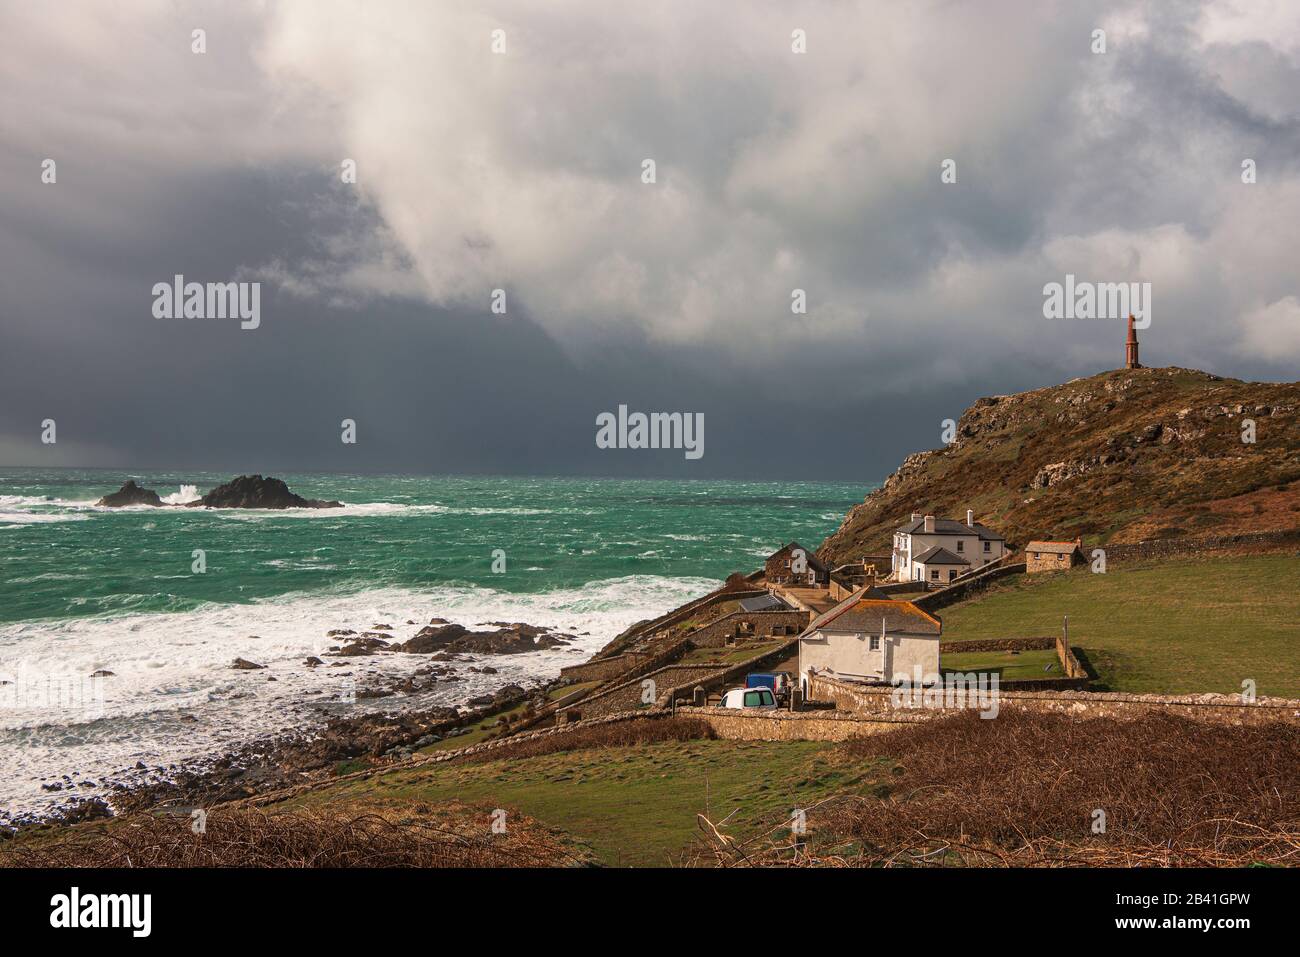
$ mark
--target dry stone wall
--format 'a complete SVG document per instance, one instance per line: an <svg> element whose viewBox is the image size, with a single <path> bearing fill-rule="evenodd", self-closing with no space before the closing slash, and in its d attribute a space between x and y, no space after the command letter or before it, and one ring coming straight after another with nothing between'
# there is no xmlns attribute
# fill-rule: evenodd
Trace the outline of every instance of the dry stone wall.
<svg viewBox="0 0 1300 957"><path fill-rule="evenodd" d="M927 715L883 715L867 718L834 712L815 712L759 711L744 709L706 708L677 708L677 715L706 721L721 739L780 741L798 740L815 741L842 741L857 737L888 732L925 719Z"/></svg>
<svg viewBox="0 0 1300 957"><path fill-rule="evenodd" d="M1300 725L1300 699L1262 697L1249 704L1239 696L1218 694L1166 695L1072 691L1028 691L999 689L999 710L1010 709L1040 713L1058 713L1080 718L1111 717L1128 720L1153 711L1176 714L1199 720L1232 725L1265 725L1277 722ZM810 681L809 695L813 700L834 702L837 710L861 716L877 716L886 714L915 713L917 709L894 709L890 687L856 685L816 674ZM944 713L939 708L931 713Z"/></svg>

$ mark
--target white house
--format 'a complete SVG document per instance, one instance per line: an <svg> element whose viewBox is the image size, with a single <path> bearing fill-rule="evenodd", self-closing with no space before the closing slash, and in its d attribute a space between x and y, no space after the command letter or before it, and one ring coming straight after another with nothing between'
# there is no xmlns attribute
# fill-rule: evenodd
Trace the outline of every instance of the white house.
<svg viewBox="0 0 1300 957"><path fill-rule="evenodd" d="M814 671L850 680L891 681L899 674L911 681L917 667L924 675L939 674L941 621L910 602L866 598L864 587L811 623L799 641L799 668L802 688L807 692L809 674Z"/></svg>
<svg viewBox="0 0 1300 957"><path fill-rule="evenodd" d="M891 564L895 581L922 581L934 583L945 583L968 571L975 570L1000 558L1006 553L1006 542L1002 535L981 524L974 522L972 510L967 510L966 523L913 512L910 521L899 527L894 532Z"/></svg>

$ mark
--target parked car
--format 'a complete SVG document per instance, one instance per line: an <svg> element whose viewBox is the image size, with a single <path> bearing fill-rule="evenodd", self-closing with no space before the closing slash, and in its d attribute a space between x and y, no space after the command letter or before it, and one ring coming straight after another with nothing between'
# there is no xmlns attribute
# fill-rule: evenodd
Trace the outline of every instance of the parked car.
<svg viewBox="0 0 1300 957"><path fill-rule="evenodd" d="M784 706L788 704L790 691L793 685L793 676L788 672L753 672L746 676L746 688L754 688L765 687L772 690L778 705Z"/></svg>
<svg viewBox="0 0 1300 957"><path fill-rule="evenodd" d="M726 708L775 710L777 706L774 694L770 688L766 687L756 688L738 688L727 691L724 695L720 706Z"/></svg>

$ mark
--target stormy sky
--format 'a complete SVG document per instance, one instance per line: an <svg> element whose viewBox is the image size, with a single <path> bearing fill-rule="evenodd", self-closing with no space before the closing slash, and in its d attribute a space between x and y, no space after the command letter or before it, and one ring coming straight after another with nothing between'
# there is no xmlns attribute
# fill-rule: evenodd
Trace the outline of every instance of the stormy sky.
<svg viewBox="0 0 1300 957"><path fill-rule="evenodd" d="M33 3L0 0L0 465L558 474L879 480L908 452L939 445L940 424L978 397L1059 383L1122 363L1122 321L1044 319L1043 286L1072 274L1084 281L1152 283L1151 327L1143 333L1143 360L1251 379L1296 380L1300 356L1300 5L1294 2L1010 3L497 2ZM597 449L595 416L623 404L634 410L704 413L705 454ZM152 287L179 274L193 282L261 282L261 324L154 318ZM340 442L342 419L357 421L357 444ZM807 313L791 313L793 289L806 290ZM57 421L57 443L40 442L44 419ZM506 290L506 314L491 312L493 289Z"/></svg>

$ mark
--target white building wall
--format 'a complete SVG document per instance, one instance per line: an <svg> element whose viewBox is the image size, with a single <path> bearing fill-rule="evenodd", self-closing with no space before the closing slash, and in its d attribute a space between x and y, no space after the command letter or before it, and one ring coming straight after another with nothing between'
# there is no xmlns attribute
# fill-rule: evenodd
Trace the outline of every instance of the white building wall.
<svg viewBox="0 0 1300 957"><path fill-rule="evenodd" d="M884 636L877 651L871 650L872 636L861 633L829 632L820 630L800 640L798 665L801 680L806 682L810 670L829 671L844 677L890 680L896 675L903 675L911 681L914 668L919 666L925 676L939 672L939 636L917 635L901 632Z"/></svg>

